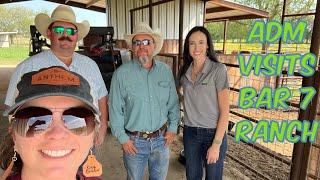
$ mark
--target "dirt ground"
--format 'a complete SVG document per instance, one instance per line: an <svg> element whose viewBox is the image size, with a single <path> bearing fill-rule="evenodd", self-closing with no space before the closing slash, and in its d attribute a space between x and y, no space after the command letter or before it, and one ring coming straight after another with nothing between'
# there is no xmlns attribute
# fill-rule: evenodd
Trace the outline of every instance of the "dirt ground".
<svg viewBox="0 0 320 180"><path fill-rule="evenodd" d="M104 170L104 178L110 180L117 180L126 178L126 174L124 166L122 160L122 151L121 147L114 137L109 133L103 145L98 152L98 158L103 162ZM180 151L183 147L182 140L182 136L181 134L176 137L176 139L171 146L170 160L169 169L167 177L167 180L182 180L186 179L184 166L178 161ZM224 175L223 180L234 180L245 179L248 177L239 172L240 171L235 168L232 161L230 162L226 161L225 164ZM147 169L144 178L146 180L148 179L147 173L148 175Z"/></svg>

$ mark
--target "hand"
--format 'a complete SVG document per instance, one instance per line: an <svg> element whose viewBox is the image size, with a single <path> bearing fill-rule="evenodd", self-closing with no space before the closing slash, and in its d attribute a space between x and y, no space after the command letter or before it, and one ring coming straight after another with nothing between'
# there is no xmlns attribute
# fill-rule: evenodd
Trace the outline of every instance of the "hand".
<svg viewBox="0 0 320 180"><path fill-rule="evenodd" d="M219 159L220 145L215 144L211 144L213 145L208 149L206 157L207 161L207 165L208 164L216 163L218 160Z"/></svg>
<svg viewBox="0 0 320 180"><path fill-rule="evenodd" d="M164 137L166 140L165 147L168 147L174 140L176 134L172 132L168 132L168 130L165 134L165 137Z"/></svg>
<svg viewBox="0 0 320 180"><path fill-rule="evenodd" d="M106 135L106 127L101 126L95 138L95 144L97 145L101 145L104 141L104 139Z"/></svg>
<svg viewBox="0 0 320 180"><path fill-rule="evenodd" d="M134 145L134 142L131 140L126 141L123 145L122 143L122 146L123 150L127 153L131 155L135 155L138 151Z"/></svg>

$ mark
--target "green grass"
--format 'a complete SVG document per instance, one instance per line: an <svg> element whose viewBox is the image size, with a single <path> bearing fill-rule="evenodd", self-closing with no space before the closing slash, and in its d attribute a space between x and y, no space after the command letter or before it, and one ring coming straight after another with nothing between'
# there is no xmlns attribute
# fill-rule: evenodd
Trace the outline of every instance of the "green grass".
<svg viewBox="0 0 320 180"><path fill-rule="evenodd" d="M0 65L15 65L27 58L29 53L29 49L28 45L12 45L11 47L7 48L0 48ZM238 52L244 50L249 51L253 53L261 53L262 45L258 43L241 43L237 42L235 43L231 42L227 42L226 45L226 54L230 54L234 51ZM282 52L287 53L293 53L297 52L300 53L304 53L309 52L309 50L310 44L283 44L282 47ZM278 44L271 44L269 48L268 47L268 52L271 53L277 52L278 46ZM218 42L220 43L214 43L214 46L216 50L222 50L223 48L223 43Z"/></svg>
<svg viewBox="0 0 320 180"><path fill-rule="evenodd" d="M16 46L14 45L8 48L0 48L0 63L1 65L12 64L16 64L27 58L29 53L29 47L27 46Z"/></svg>
<svg viewBox="0 0 320 180"><path fill-rule="evenodd" d="M243 50L249 51L253 53L261 53L262 48L262 44L260 43L240 43L226 42L226 53L229 54L233 52L234 51L245 51ZM310 44L282 44L281 52L288 53L304 53L309 52ZM270 53L274 53L278 51L278 44L271 44L268 49L269 54ZM223 43L219 43L214 43L214 46L215 50L222 50L223 48Z"/></svg>

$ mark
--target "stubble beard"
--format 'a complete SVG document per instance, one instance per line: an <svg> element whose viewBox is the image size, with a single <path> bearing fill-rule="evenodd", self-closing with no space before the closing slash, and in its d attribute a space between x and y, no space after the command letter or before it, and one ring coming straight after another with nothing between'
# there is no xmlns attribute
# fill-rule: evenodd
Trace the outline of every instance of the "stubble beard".
<svg viewBox="0 0 320 180"><path fill-rule="evenodd" d="M145 65L146 64L150 61L148 56L139 56L138 59L141 64L141 65Z"/></svg>

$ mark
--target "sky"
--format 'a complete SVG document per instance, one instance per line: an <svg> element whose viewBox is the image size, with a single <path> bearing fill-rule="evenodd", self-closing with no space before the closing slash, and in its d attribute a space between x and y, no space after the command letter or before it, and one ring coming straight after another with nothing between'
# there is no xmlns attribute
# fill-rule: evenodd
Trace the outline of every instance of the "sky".
<svg viewBox="0 0 320 180"><path fill-rule="evenodd" d="M74 11L76 15L77 19L78 22L82 22L84 20L88 20L90 24L90 26L106 26L106 15L107 14L94 11L82 9L82 8L71 7ZM60 4L50 2L42 0L31 0L33 1L28 1L13 3L4 4L3 6L22 6L33 10L34 12L38 13L44 10L48 11L51 14L54 9Z"/></svg>

